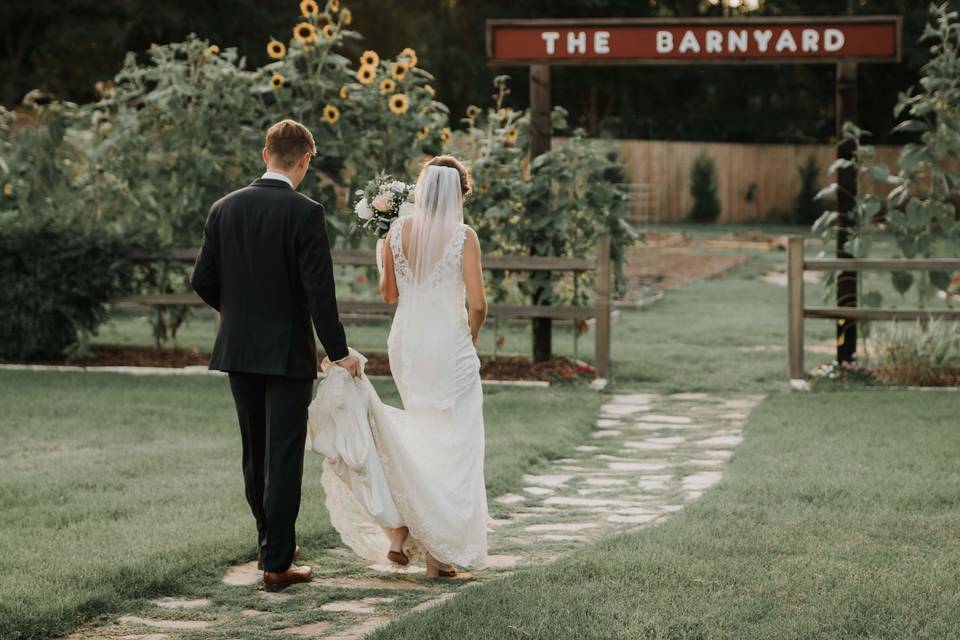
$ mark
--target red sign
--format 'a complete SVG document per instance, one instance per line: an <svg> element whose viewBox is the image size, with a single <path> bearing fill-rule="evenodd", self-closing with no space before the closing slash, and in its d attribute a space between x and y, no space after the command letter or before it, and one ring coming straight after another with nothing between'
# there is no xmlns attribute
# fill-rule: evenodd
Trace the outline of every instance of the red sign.
<svg viewBox="0 0 960 640"><path fill-rule="evenodd" d="M675 19L487 20L487 55L489 64L497 65L540 64L613 64L766 63L899 62L901 53L901 18L897 16L856 16L852 17Z"/></svg>

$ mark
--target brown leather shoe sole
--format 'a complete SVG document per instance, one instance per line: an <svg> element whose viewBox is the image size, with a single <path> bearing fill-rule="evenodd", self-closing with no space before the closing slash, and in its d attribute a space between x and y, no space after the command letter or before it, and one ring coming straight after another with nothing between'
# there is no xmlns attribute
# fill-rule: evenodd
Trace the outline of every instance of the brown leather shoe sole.
<svg viewBox="0 0 960 640"><path fill-rule="evenodd" d="M282 573L264 572L263 577L264 589L269 592L273 592L280 591L291 585L301 583L308 583L312 581L313 575L311 567L295 567L296 571L292 572L288 569L287 571Z"/></svg>

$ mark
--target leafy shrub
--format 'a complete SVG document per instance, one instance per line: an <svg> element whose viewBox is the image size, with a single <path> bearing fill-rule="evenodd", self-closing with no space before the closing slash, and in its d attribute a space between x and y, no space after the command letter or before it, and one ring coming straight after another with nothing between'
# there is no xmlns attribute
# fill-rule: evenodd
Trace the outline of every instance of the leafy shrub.
<svg viewBox="0 0 960 640"><path fill-rule="evenodd" d="M694 201L687 218L692 222L701 223L715 223L721 214L721 206L717 196L715 161L702 152L695 160L691 168L691 176L690 193Z"/></svg>
<svg viewBox="0 0 960 640"><path fill-rule="evenodd" d="M877 351L874 358L878 379L889 384L941 386L960 382L960 327L955 323L936 320L914 323L892 322L877 333Z"/></svg>
<svg viewBox="0 0 960 640"><path fill-rule="evenodd" d="M129 269L126 263L127 246L118 236L105 230L79 231L51 216L26 218L17 212L6 211L0 216L0 358L20 361L41 358L57 357L95 331L107 317L106 302L127 288Z"/></svg>
<svg viewBox="0 0 960 640"><path fill-rule="evenodd" d="M800 189L795 199L792 220L794 224L811 225L819 218L824 208L816 197L819 191L818 180L821 169L815 157L811 154L805 163L798 167L801 184Z"/></svg>

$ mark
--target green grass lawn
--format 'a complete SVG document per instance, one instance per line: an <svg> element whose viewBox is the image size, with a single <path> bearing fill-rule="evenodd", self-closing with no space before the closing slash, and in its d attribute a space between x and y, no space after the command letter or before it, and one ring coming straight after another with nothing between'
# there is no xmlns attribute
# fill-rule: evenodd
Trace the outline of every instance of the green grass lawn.
<svg viewBox="0 0 960 640"><path fill-rule="evenodd" d="M67 632L85 618L133 606L137 598L187 591L192 583L215 584L228 564L253 557L256 535L242 491L239 438L226 379L31 372L0 372L0 513L0 638L44 639ZM527 389L486 389L487 483L491 497L517 487L523 472L547 459L562 456L585 439L600 401L596 393L583 388ZM305 470L304 499L297 531L306 553L340 543L322 505L320 456L308 454ZM378 384L387 402L399 403L391 383Z"/></svg>
<svg viewBox="0 0 960 640"><path fill-rule="evenodd" d="M960 444L957 416L960 396L952 392L863 391L839 394L780 394L764 402L754 413L742 444L719 486L663 524L603 540L553 564L465 590L458 597L419 616L407 616L372 636L373 640L470 638L474 640L537 639L728 639L732 640L960 638L960 473L956 457Z"/></svg>

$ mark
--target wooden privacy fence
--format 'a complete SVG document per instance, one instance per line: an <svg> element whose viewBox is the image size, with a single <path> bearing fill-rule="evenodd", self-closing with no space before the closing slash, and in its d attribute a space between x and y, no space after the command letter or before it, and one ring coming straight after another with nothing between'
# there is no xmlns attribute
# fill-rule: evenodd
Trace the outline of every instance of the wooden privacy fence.
<svg viewBox="0 0 960 640"><path fill-rule="evenodd" d="M804 237L792 236L788 240L787 264L788 302L788 373L790 379L802 379L804 375L804 318L834 319L848 322L875 321L923 320L937 318L960 321L960 309L927 309L915 308L893 309L863 308L854 306L842 307L805 307L803 272L808 271L955 271L960 270L960 259L856 259L824 258L806 259L804 253Z"/></svg>
<svg viewBox="0 0 960 640"><path fill-rule="evenodd" d="M572 321L595 319L595 361L598 378L610 378L611 292L612 276L610 250L610 237L605 235L598 238L595 258L530 257L526 256L486 256L483 260L483 270L495 272L567 272L576 273L595 272L595 291L594 306L550 305L519 305L491 304L488 308L488 315L493 318L512 318L528 320L539 318ZM118 298L114 302L148 307L169 306L204 306L203 300L192 293L134 295ZM392 315L396 306L381 301L341 299L337 301L340 312L348 316L383 317ZM334 250L332 254L335 265L370 267L377 265L374 251ZM170 255L176 262L194 263L199 249L175 249ZM143 256L133 256L143 262L150 259Z"/></svg>

